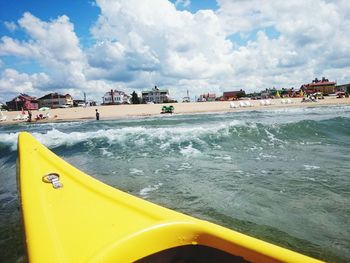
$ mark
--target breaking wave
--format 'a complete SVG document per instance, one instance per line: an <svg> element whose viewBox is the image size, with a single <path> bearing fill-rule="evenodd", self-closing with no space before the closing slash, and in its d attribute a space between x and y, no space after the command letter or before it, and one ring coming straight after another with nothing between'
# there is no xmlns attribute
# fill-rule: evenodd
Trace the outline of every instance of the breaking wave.
<svg viewBox="0 0 350 263"><path fill-rule="evenodd" d="M350 118L338 117L326 120L303 120L295 122L279 123L263 123L258 120L254 121L238 120L225 120L206 123L204 119L199 123L193 125L169 126L144 126L122 127L118 125L104 129L84 130L70 132L68 128L64 130L56 126L43 132L32 132L32 135L49 148L54 148L62 146L70 147L80 143L84 143L93 147L98 147L102 149L104 154L109 155L108 148L113 145L140 147L148 147L155 144L159 149L164 150L168 149L175 145L179 146L184 156L197 155L201 153L198 147L209 145L214 148L218 146L222 147L222 142L227 141L238 146L243 143L248 144L254 144L255 148L257 144L282 145L286 143L297 141L302 144L313 144L322 143L326 137L335 139L349 135L348 130L350 126ZM17 147L17 142L18 132L1 133L0 147L9 147L10 150L15 151Z"/></svg>

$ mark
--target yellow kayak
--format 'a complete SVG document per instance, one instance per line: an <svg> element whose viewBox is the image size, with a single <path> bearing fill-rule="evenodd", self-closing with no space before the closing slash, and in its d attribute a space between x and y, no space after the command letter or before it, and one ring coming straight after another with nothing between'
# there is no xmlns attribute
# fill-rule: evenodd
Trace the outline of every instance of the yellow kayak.
<svg viewBox="0 0 350 263"><path fill-rule="evenodd" d="M18 179L28 261L36 263L52 263L61 262L65 263L96 262L178 262L318 262L322 262L309 257L245 235L206 221L197 219L154 204L108 186L80 171L57 156L37 141L28 133L20 133L18 144Z"/></svg>

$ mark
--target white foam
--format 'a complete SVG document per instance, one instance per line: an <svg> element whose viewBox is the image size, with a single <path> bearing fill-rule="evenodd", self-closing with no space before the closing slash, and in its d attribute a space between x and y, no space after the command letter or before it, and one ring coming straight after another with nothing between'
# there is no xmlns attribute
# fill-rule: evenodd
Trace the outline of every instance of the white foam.
<svg viewBox="0 0 350 263"><path fill-rule="evenodd" d="M191 143L190 145L189 145L185 147L180 149L180 153L184 156L186 157L190 157L197 156L201 154L201 151L195 148L194 149Z"/></svg>
<svg viewBox="0 0 350 263"><path fill-rule="evenodd" d="M180 171L181 170L185 170L193 168L192 167L190 163L185 162L183 163L182 163L179 169L176 169Z"/></svg>
<svg viewBox="0 0 350 263"><path fill-rule="evenodd" d="M145 139L143 138L139 139L134 141L136 145L137 144L139 146L144 146L146 143Z"/></svg>
<svg viewBox="0 0 350 263"><path fill-rule="evenodd" d="M108 157L112 157L113 155L114 154L106 149L108 148L100 148L101 152L102 155Z"/></svg>
<svg viewBox="0 0 350 263"><path fill-rule="evenodd" d="M313 170L320 169L320 167L319 166L311 165L304 164L303 167L304 165L305 170Z"/></svg>
<svg viewBox="0 0 350 263"><path fill-rule="evenodd" d="M277 158L277 156L271 155L265 153L265 154L261 152L260 154L259 152L259 156L263 158L268 159Z"/></svg>
<svg viewBox="0 0 350 263"><path fill-rule="evenodd" d="M164 150L170 148L170 143L168 142L164 142L166 143L162 143L159 148L162 150Z"/></svg>
<svg viewBox="0 0 350 263"><path fill-rule="evenodd" d="M223 155L225 156L215 156L214 159L231 160L232 158L232 157L228 155Z"/></svg>
<svg viewBox="0 0 350 263"><path fill-rule="evenodd" d="M217 138L230 135L230 128L237 126L241 126L248 125L243 121L234 120L218 124L218 125L209 124L193 125L174 126L150 127L143 127L145 126L104 129L90 131L64 132L54 128L44 133L33 132L32 135L42 143L48 147L53 148L63 145L70 146L81 142L85 142L94 139L105 139L111 144L117 143L123 145L127 142L131 141L135 144L140 146L145 145L150 142L159 141L161 149L165 149L169 148L171 144L180 144L184 142L194 141L199 144L206 144L206 142L202 139L207 136L214 136ZM1 142L7 144L11 145L11 150L16 150L18 133L11 133L7 134L1 134ZM190 146L187 150L193 153L198 152L195 150L191 151ZM184 153L186 154L186 149L184 149Z"/></svg>
<svg viewBox="0 0 350 263"><path fill-rule="evenodd" d="M156 184L152 186L148 186L140 190L139 194L142 196L146 196L151 192L158 190L163 184L161 183L157 183L159 184Z"/></svg>
<svg viewBox="0 0 350 263"><path fill-rule="evenodd" d="M0 140L1 142L2 143L10 145L10 149L13 151L16 151L17 149L17 143L18 133L11 133L7 134L1 134Z"/></svg>
<svg viewBox="0 0 350 263"><path fill-rule="evenodd" d="M254 145L247 150L252 151L254 152L263 150L263 147L255 145Z"/></svg>
<svg viewBox="0 0 350 263"><path fill-rule="evenodd" d="M270 132L266 129L264 129L265 133L266 133L268 138L269 138L271 142L281 142L279 143L283 142L283 141L277 138L276 137L275 135Z"/></svg>
<svg viewBox="0 0 350 263"><path fill-rule="evenodd" d="M129 171L130 174L143 175L144 175L144 171L142 170L141 170L134 168L130 168Z"/></svg>

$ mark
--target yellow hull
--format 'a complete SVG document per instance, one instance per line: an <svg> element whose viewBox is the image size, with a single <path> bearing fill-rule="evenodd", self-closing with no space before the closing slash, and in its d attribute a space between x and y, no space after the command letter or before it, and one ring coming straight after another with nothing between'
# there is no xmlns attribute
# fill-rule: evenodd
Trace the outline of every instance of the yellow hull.
<svg viewBox="0 0 350 263"><path fill-rule="evenodd" d="M30 262L41 263L72 262L76 263L83 262L174 262L178 260L194 259L209 263L211 259L216 258L213 262L234 262L248 262L321 262L314 259L245 235L214 224L191 217L154 204L123 192L104 184L80 171L57 156L38 142L29 133L20 133L18 142L19 150L18 179L26 241L27 255Z"/></svg>

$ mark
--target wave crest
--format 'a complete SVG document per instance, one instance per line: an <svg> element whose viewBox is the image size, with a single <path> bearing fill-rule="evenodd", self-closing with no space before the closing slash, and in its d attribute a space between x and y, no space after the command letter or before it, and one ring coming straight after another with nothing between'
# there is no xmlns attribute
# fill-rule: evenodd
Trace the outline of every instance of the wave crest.
<svg viewBox="0 0 350 263"><path fill-rule="evenodd" d="M347 130L346 126L350 126L350 119L342 117L338 117L328 120L300 120L296 122L278 123L263 123L264 120L258 121L254 121L223 119L213 122L205 122L205 118L201 123L174 125L163 126L159 125L145 126L120 127L118 123L107 128L101 129L101 127L91 127L91 130L82 130L70 132L67 130L58 130L55 127L42 133L37 132L33 132L32 135L49 148L54 148L62 146L72 146L81 143L87 143L92 146L107 147L117 144L123 146L149 147L151 145L156 145L161 150L167 150L176 145L181 149L184 156L197 154L201 151L198 147L209 145L213 148L218 145L223 147L222 140L228 140L239 145L251 142L258 143L262 142L277 145L283 144L287 141L294 141L303 138L319 138L325 137L325 133L329 130L330 126L334 127L336 123L341 122L342 124L338 130L334 131L344 136ZM17 147L17 142L18 132L1 134L1 144L6 145L10 150L15 151Z"/></svg>

